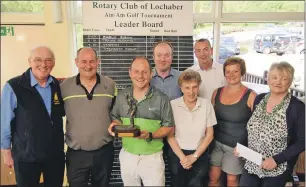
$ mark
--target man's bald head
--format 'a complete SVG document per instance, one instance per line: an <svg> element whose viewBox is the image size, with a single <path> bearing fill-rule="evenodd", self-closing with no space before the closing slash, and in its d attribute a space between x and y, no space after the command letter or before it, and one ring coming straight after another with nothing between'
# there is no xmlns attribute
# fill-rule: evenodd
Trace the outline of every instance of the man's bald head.
<svg viewBox="0 0 306 187"><path fill-rule="evenodd" d="M88 79L94 79L96 76L98 65L100 62L97 57L97 53L96 52L93 48L87 47L82 47L84 48L80 48L77 52L77 57L75 60L76 66L77 66L81 77Z"/></svg>
<svg viewBox="0 0 306 187"><path fill-rule="evenodd" d="M53 51L48 47L44 46L40 46L31 50L28 60L32 72L37 81L42 82L46 82L52 70L55 65L55 57Z"/></svg>
<svg viewBox="0 0 306 187"><path fill-rule="evenodd" d="M146 61L149 67L149 71L151 72L152 71L152 67L151 64L147 58L143 56L137 56L131 61L130 68L131 70L133 63L137 60L141 60Z"/></svg>
<svg viewBox="0 0 306 187"><path fill-rule="evenodd" d="M80 48L77 52L77 58L78 58L80 53L83 52L81 53L85 52L89 52L92 51L94 54L97 60L98 58L96 50L90 47L84 47Z"/></svg>
<svg viewBox="0 0 306 187"><path fill-rule="evenodd" d="M50 53L50 54L53 59L54 60L55 60L55 56L54 53L49 47L45 46L39 46L34 48L30 51L29 58L29 59L35 57L36 54L39 53L45 52Z"/></svg>

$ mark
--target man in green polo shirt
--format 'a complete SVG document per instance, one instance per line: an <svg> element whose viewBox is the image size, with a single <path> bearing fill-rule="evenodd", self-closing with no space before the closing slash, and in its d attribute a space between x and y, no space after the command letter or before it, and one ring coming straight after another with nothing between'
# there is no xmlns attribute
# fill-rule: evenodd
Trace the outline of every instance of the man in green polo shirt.
<svg viewBox="0 0 306 187"><path fill-rule="evenodd" d="M130 125L130 118L129 113L131 101L136 104L136 111L133 124L141 130L141 136L136 138L130 137L126 137L122 138L122 149L120 152L119 158L121 167L121 174L124 186L141 186L141 180L144 186L165 186L165 174L164 169L165 167L162 154L163 140L173 129L174 121L170 102L167 95L158 90L154 86L150 86L150 82L152 78L152 69L148 60L144 57L136 57L131 63L129 74L132 81L132 86L120 91L117 97L113 108L111 114L113 120L108 130L111 135L114 136L112 129L114 125Z"/></svg>

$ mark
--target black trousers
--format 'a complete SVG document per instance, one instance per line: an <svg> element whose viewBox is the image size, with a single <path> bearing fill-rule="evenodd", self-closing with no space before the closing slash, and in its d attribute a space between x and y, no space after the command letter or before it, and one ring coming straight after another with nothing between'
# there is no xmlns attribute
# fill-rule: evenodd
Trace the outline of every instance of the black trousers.
<svg viewBox="0 0 306 187"><path fill-rule="evenodd" d="M163 143L164 143L163 150L163 157L165 165L165 170L166 186L170 184L168 183L171 183L171 177L169 165L169 149L171 149L171 148L167 140L167 138L164 138Z"/></svg>
<svg viewBox="0 0 306 187"><path fill-rule="evenodd" d="M252 174L249 174L247 170L244 169L241 176L239 184L239 186L244 187L285 187L286 184L288 180L291 175L291 172L287 171L280 175L275 177L272 177L260 178L256 175Z"/></svg>
<svg viewBox="0 0 306 187"><path fill-rule="evenodd" d="M41 162L26 162L22 161L14 160L14 169L16 178L17 186L20 187L38 187L39 185L41 173L43 174L43 181L44 187L61 187L63 186L63 182L65 163L65 159L64 152L62 156L54 157L45 161Z"/></svg>
<svg viewBox="0 0 306 187"><path fill-rule="evenodd" d="M74 150L68 147L67 154L66 153L67 161L67 175L69 187L87 187L90 182L93 187L109 187L109 180L111 175L111 171L113 162L113 157L114 153L113 142L111 142L99 149L94 151L90 151Z"/></svg>
<svg viewBox="0 0 306 187"><path fill-rule="evenodd" d="M206 176L207 178L209 167L209 156L207 151L203 153L193 165L191 169L189 170L184 169L180 164L180 160L170 148L169 153L169 161L171 176L171 186L174 187L202 187L207 185L205 181ZM181 150L183 151L185 155L193 154L194 152L195 151L185 150Z"/></svg>

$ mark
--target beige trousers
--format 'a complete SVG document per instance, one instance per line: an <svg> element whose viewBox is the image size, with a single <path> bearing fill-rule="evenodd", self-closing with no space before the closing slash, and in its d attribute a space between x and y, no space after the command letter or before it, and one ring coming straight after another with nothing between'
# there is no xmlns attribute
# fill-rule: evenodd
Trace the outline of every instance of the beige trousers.
<svg viewBox="0 0 306 187"><path fill-rule="evenodd" d="M121 176L125 187L126 186L141 186L141 180L144 186L165 186L165 166L163 158L162 151L157 152L149 155L135 155L130 153L126 151L122 148L120 152L119 156L121 171Z"/></svg>

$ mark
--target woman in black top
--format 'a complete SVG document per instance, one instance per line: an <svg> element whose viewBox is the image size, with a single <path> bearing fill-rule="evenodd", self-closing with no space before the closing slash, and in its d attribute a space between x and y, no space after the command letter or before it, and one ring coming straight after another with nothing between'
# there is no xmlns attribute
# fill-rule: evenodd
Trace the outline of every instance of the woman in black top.
<svg viewBox="0 0 306 187"><path fill-rule="evenodd" d="M238 186L238 177L242 172L244 162L241 158L237 158L233 153L234 147L236 146L237 142L245 145L247 136L246 125L251 115L253 102L256 94L241 83L241 78L246 72L245 62L242 58L233 57L226 60L223 67L224 75L226 79L227 85L215 90L212 97L212 101L213 102L217 120L217 124L214 129L214 143L211 155L210 181L209 186L220 186L219 178L221 174L221 170L227 173L227 186Z"/></svg>

